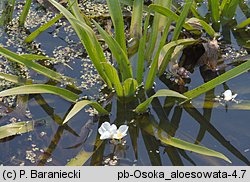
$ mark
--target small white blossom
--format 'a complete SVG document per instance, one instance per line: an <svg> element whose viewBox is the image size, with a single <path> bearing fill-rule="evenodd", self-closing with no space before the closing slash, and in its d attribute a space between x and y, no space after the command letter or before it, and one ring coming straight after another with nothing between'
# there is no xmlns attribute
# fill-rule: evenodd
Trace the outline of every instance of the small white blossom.
<svg viewBox="0 0 250 182"><path fill-rule="evenodd" d="M128 126L126 125L121 125L118 130L117 127L115 124L110 125L110 123L108 122L104 122L98 130L98 131L101 136L100 137L101 140L108 139L119 139L119 140L126 136L127 134Z"/></svg>
<svg viewBox="0 0 250 182"><path fill-rule="evenodd" d="M102 140L106 139L110 139L114 137L113 136L116 132L117 128L116 125L112 124L111 126L109 122L104 122L98 130L99 134L101 135L100 139Z"/></svg>
<svg viewBox="0 0 250 182"><path fill-rule="evenodd" d="M237 94L233 94L231 90L227 90L222 94L223 96L224 101L232 101L236 98Z"/></svg>
<svg viewBox="0 0 250 182"><path fill-rule="evenodd" d="M121 125L114 135L113 136L114 139L119 139L119 140L126 136L127 134L128 126L126 125Z"/></svg>

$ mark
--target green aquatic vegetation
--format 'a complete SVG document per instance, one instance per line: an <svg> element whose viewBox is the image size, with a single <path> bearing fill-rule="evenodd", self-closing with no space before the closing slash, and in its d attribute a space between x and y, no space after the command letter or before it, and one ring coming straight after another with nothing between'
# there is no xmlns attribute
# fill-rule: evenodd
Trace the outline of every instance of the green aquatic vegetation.
<svg viewBox="0 0 250 182"><path fill-rule="evenodd" d="M3 9L2 16L1 14L0 21L0 26L2 26L8 23L12 20L13 16L13 14L15 3L16 0L6 0L8 1L2 0L0 3L0 8Z"/></svg>
<svg viewBox="0 0 250 182"><path fill-rule="evenodd" d="M30 35L25 38L24 42L29 43L30 43L39 35L53 25L60 19L64 16L61 14L59 14L57 15L52 19L46 23L41 26L30 34Z"/></svg>
<svg viewBox="0 0 250 182"><path fill-rule="evenodd" d="M20 122L8 124L0 127L0 140L8 137L17 135L30 132L34 130L34 125L33 121L28 121L26 122Z"/></svg>
<svg viewBox="0 0 250 182"><path fill-rule="evenodd" d="M26 20L26 18L28 14L29 10L31 6L32 0L26 0L24 7L19 19L19 24L20 26L24 26L24 24Z"/></svg>

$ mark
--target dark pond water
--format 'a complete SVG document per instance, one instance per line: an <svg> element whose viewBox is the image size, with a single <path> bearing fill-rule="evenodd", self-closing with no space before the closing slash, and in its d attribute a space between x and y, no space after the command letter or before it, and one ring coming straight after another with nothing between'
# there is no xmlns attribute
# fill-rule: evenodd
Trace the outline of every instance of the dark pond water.
<svg viewBox="0 0 250 182"><path fill-rule="evenodd" d="M86 107L69 122L67 126L59 126L56 121L60 122L71 107L70 103L56 96L47 94L11 97L0 103L1 118L0 125L4 125L14 121L34 121L34 131L0 140L0 164L5 165L64 165L82 150L90 153L95 149L94 145L99 145L97 150L85 165L250 165L250 131L250 104L245 104L250 102L250 73L247 72L219 86L182 107L175 105L163 107L164 103L171 103L168 99L163 98L155 99L148 113L140 116L136 115L132 112L136 105L132 103L129 105L120 103L113 98L113 104L107 103L108 108L112 111L109 117L97 117L91 108ZM49 56L54 57L61 61L55 64L47 63L49 67L56 69L60 73L67 75L76 79L83 96L93 100L107 95L98 92L102 87L100 80L92 66L76 36L65 20L61 21L36 38L35 43L28 45L22 43L28 31L32 32L42 23L53 17L53 13L46 13L34 2L25 30L15 27L16 24L0 28L1 39L0 43L15 52L36 53L44 53ZM157 138L150 135L142 130L140 123L146 123L152 120L173 136L193 143L197 143L220 152L227 156L233 162L231 164L216 158L208 157L161 144ZM240 32L228 29L222 26L221 30L222 34L220 40L224 52L231 57L248 54L250 30L246 28ZM103 121L109 121L118 125L125 123L129 124L129 131L124 144L116 147L107 141L99 144L97 132L98 128ZM236 98L240 103L229 103L228 106L216 103L209 107L204 107L204 100L211 101L227 89L229 89L238 94ZM191 75L190 82L184 90L190 90L204 83L200 70L197 66ZM230 23L240 22L250 15L249 10L250 2L247 1L238 8L236 18ZM161 79L156 81L155 90L162 88L169 88L177 90L182 90L162 77ZM15 67L0 56L1 71L7 71L2 65L7 64L9 73L26 72L22 67L17 71ZM35 79L37 83L45 83L56 84L46 78L31 71L30 76ZM201 4L200 11L206 14L205 5ZM6 89L6 82L1 82L1 89ZM205 72L206 77L212 76L210 72ZM22 1L18 1L19 5L23 5ZM226 70L232 69L229 65ZM62 84L57 86L66 87ZM245 107L241 106L243 102ZM107 57L111 56L107 53Z"/></svg>

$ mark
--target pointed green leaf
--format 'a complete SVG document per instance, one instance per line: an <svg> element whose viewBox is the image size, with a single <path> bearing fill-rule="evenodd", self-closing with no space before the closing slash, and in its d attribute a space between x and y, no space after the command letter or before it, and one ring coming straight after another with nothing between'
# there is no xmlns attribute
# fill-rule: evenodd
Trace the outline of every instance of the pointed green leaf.
<svg viewBox="0 0 250 182"><path fill-rule="evenodd" d="M135 79L131 78L130 78L126 80L125 80L123 84L124 96L126 97L133 96L135 93L137 89L138 85L137 81Z"/></svg>
<svg viewBox="0 0 250 182"><path fill-rule="evenodd" d="M138 105L134 111L138 113L143 112L145 112L148 107L152 101L155 97L167 97L165 96L172 97L176 97L186 99L187 97L177 92L170 90L163 89L158 91L155 94L139 105Z"/></svg>
<svg viewBox="0 0 250 182"><path fill-rule="evenodd" d="M161 5L151 4L149 7L150 10L155 11L165 16L170 17L176 22L178 22L179 18L179 16L174 12L168 8L160 6ZM188 30L193 30L194 28L190 25L188 23L184 23L183 25L183 29L184 28Z"/></svg>
<svg viewBox="0 0 250 182"><path fill-rule="evenodd" d="M0 73L0 79L3 79L13 83L22 85L25 84L31 84L32 82L32 80L24 78L20 76L13 75L4 73Z"/></svg>
<svg viewBox="0 0 250 182"><path fill-rule="evenodd" d="M116 41L118 42L125 53L127 54L126 47L125 31L124 26L123 16L120 3L119 0L107 0L107 2L109 9L110 15L114 26L115 36Z"/></svg>
<svg viewBox="0 0 250 182"><path fill-rule="evenodd" d="M172 54L173 51L172 51L176 46L181 45L189 45L193 44L197 42L198 41L191 38L189 39L180 39L176 41L172 41L164 46L161 51L160 54L160 59L158 61L159 75L162 75L166 69L167 66L171 58Z"/></svg>
<svg viewBox="0 0 250 182"><path fill-rule="evenodd" d="M123 88L120 81L118 74L116 70L111 64L107 63L102 63L102 64L107 75L107 76L113 85L116 92L118 96L118 97L122 97L123 95Z"/></svg>
<svg viewBox="0 0 250 182"><path fill-rule="evenodd" d="M47 93L57 95L71 102L75 102L79 97L74 93L65 89L54 86L42 84L32 84L34 85L29 85L21 86L5 90L0 92L0 97L10 96L11 95L30 94L38 94Z"/></svg>
<svg viewBox="0 0 250 182"><path fill-rule="evenodd" d="M250 24L250 18L247 19L240 23L235 27L238 29L243 28Z"/></svg>
<svg viewBox="0 0 250 182"><path fill-rule="evenodd" d="M20 17L19 21L19 25L22 26L23 26L26 20L26 18L28 14L29 10L31 6L32 0L26 0L25 4Z"/></svg>
<svg viewBox="0 0 250 182"><path fill-rule="evenodd" d="M96 109L100 114L109 114L108 111L105 110L101 105L96 102L91 101L87 100L84 100L77 102L70 111L65 118L63 122L63 124L67 123L71 118L75 116L78 112L82 110L85 106L90 105Z"/></svg>
<svg viewBox="0 0 250 182"><path fill-rule="evenodd" d="M172 39L172 41L178 40L180 34L184 24L187 16L189 12L191 7L192 7L193 1L194 0L186 0L186 2L183 9L177 22L175 27Z"/></svg>
<svg viewBox="0 0 250 182"><path fill-rule="evenodd" d="M42 25L37 29L31 33L28 37L25 38L24 42L29 43L31 42L39 35L53 25L60 19L64 16L61 14L60 14L56 16L46 23Z"/></svg>
<svg viewBox="0 0 250 182"><path fill-rule="evenodd" d="M119 67L119 71L122 75L123 80L125 80L129 78L133 77L132 72L132 68L129 60L126 54L120 46L118 42L103 29L97 22L93 21L98 30L102 37L108 45L112 53L116 59L117 62Z"/></svg>
<svg viewBox="0 0 250 182"><path fill-rule="evenodd" d="M32 121L27 121L29 122L21 122L13 123L6 125L0 127L0 139L4 139L4 138L12 136L21 134L29 132L34 130L33 123Z"/></svg>
<svg viewBox="0 0 250 182"><path fill-rule="evenodd" d="M11 61L13 61L26 66L27 67L34 70L35 71L47 77L60 82L64 82L67 81L72 82L72 79L68 77L62 75L46 67L32 61L28 60L23 57L22 56L10 51L7 49L1 46L0 47L0 54L7 58Z"/></svg>
<svg viewBox="0 0 250 182"><path fill-rule="evenodd" d="M211 149L199 145L193 144L189 142L183 141L183 140L172 137L165 138L161 136L159 136L160 141L168 145L175 146L173 147L179 148L184 150L188 150L196 153L204 155L209 156L220 158L230 163L232 163L226 156L221 153Z"/></svg>
<svg viewBox="0 0 250 182"><path fill-rule="evenodd" d="M214 23L218 23L218 22L220 19L220 8L219 10L220 6L220 1L216 0L210 0L210 4L211 8L212 19Z"/></svg>
<svg viewBox="0 0 250 182"><path fill-rule="evenodd" d="M98 140L95 146L95 148L93 152L88 152L84 151L84 150L79 152L76 156L77 157L72 158L66 165L67 166L81 166L85 164L89 158L91 158L94 153L98 150L101 145L103 141L100 140L99 142Z"/></svg>
<svg viewBox="0 0 250 182"><path fill-rule="evenodd" d="M79 38L84 46L86 50L96 69L102 78L111 89L111 84L103 70L101 63L103 62L107 62L103 52L102 48L97 39L94 32L85 22L86 21L79 21L78 19L59 3L54 0L49 0L49 2L55 6L68 20L76 32Z"/></svg>
<svg viewBox="0 0 250 182"><path fill-rule="evenodd" d="M193 99L193 98L197 97L202 94L208 91L225 82L241 74L246 72L246 71L250 70L250 61L246 61L246 62L230 70L215 78L210 81L209 81L194 89L184 93L183 95L185 95L188 99L181 103L182 104L188 101Z"/></svg>
<svg viewBox="0 0 250 182"><path fill-rule="evenodd" d="M142 34L142 26L143 10L143 0L134 0L133 7L131 22L130 29L130 38L140 38Z"/></svg>
<svg viewBox="0 0 250 182"><path fill-rule="evenodd" d="M50 58L46 56L33 54L21 54L23 55L19 55L21 56L27 60L31 61L34 60L54 60L54 58Z"/></svg>
<svg viewBox="0 0 250 182"><path fill-rule="evenodd" d="M212 25L210 25L204 21L200 19L196 18L191 18L187 21L190 22L200 22L200 23L203 28L211 38L214 38L216 34L216 33L212 27L210 26Z"/></svg>
<svg viewBox="0 0 250 182"><path fill-rule="evenodd" d="M166 132L159 127L158 124L154 123L150 122L152 123L146 122L148 123L141 123L143 130L150 134L150 135L154 136L159 139L162 143L178 148L185 150L188 150L200 154L208 156L216 157L224 160L230 163L232 162L226 157L226 156L221 153L205 147L188 142L170 136L166 134ZM152 129L153 126L156 129Z"/></svg>

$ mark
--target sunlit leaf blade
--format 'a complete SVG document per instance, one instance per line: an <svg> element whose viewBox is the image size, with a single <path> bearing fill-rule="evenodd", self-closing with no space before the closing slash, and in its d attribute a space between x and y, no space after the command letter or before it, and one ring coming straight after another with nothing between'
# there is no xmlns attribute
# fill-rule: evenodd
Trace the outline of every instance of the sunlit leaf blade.
<svg viewBox="0 0 250 182"><path fill-rule="evenodd" d="M34 130L33 123L32 121L27 121L29 122L21 122L13 123L6 125L0 127L0 139L4 139L4 138L20 134L26 133Z"/></svg>
<svg viewBox="0 0 250 182"><path fill-rule="evenodd" d="M153 60L151 64L151 66L148 73L145 85L145 90L147 91L153 87L154 81L156 77L158 70L158 62L160 58L160 54L162 49L164 46L166 42L170 27L172 22L171 19L168 19L168 21L162 34L157 51L156 52ZM171 55L170 52L169 55Z"/></svg>
<svg viewBox="0 0 250 182"><path fill-rule="evenodd" d="M143 9L143 0L134 0L132 15L130 29L130 37L133 38L140 38L142 34L142 25Z"/></svg>
<svg viewBox="0 0 250 182"><path fill-rule="evenodd" d="M219 102L213 101L212 99L208 101L204 101L206 102L199 100L196 99L192 101L192 108L193 107L197 108L210 109L216 108L219 109L223 109L226 107L224 106ZM250 108L250 100L240 100L239 103L233 103L225 109L230 110L248 110L249 112ZM191 105L187 105L187 106L184 107L189 107Z"/></svg>
<svg viewBox="0 0 250 182"><path fill-rule="evenodd" d="M98 150L102 143L101 139L100 141L97 141L95 146L95 150L92 152L88 152L84 151L84 150L79 152L76 156L77 157L72 158L66 165L67 166L80 166L84 165L87 161L87 160L91 158L94 153Z"/></svg>
<svg viewBox="0 0 250 182"><path fill-rule="evenodd" d="M129 78L133 77L132 74L132 69L131 65L127 56L123 50L120 46L118 42L103 29L97 22L93 21L98 30L102 37L108 45L112 53L116 59L117 62L119 67L119 71L122 75L123 80L125 80Z"/></svg>
<svg viewBox="0 0 250 182"><path fill-rule="evenodd" d="M162 32L171 19L165 16L163 16L157 12L156 12L154 16L153 22L151 26L149 41L147 45L147 48L145 54L146 60L149 61L152 59L153 59L153 54L154 50L158 48L159 40L162 36ZM171 1L161 0L155 0L154 4L155 3L162 7L169 7L169 9L171 5Z"/></svg>
<svg viewBox="0 0 250 182"><path fill-rule="evenodd" d="M69 4L70 7L73 13L78 20L82 22L85 22L85 20L83 16L82 17L82 13L79 7L78 1L76 0L68 0Z"/></svg>
<svg viewBox="0 0 250 182"><path fill-rule="evenodd" d="M75 116L78 112L82 110L85 106L90 105L96 109L99 113L100 114L109 114L109 112L104 109L101 105L96 102L91 101L87 100L83 100L78 102L77 102L70 111L65 118L63 122L63 124L67 123L71 118Z"/></svg>
<svg viewBox="0 0 250 182"><path fill-rule="evenodd" d="M60 14L56 16L52 19L46 23L42 25L37 29L31 33L28 37L25 38L24 42L29 43L31 42L39 35L53 25L60 19L64 16L61 14Z"/></svg>
<svg viewBox="0 0 250 182"><path fill-rule="evenodd" d="M123 16L120 3L119 0L107 0L107 5L108 3L109 10L114 27L115 34L115 38L117 42L118 42L125 53L127 54L126 47L125 31L124 26Z"/></svg>
<svg viewBox="0 0 250 182"><path fill-rule="evenodd" d="M26 20L26 18L28 14L29 10L31 6L32 0L26 0L26 2L22 11L19 21L19 25L22 26L23 26Z"/></svg>
<svg viewBox="0 0 250 182"><path fill-rule="evenodd" d="M222 17L228 19L226 20L231 20L235 15L237 7L239 3L239 0L228 0L224 5L223 9L220 11L222 11L221 15ZM212 0L217 2L215 3L219 3L219 1L215 0Z"/></svg>
<svg viewBox="0 0 250 182"><path fill-rule="evenodd" d="M20 76L13 75L4 73L0 73L0 79L3 79L13 83L21 85L26 84L31 84L32 82L32 80L24 78Z"/></svg>
<svg viewBox="0 0 250 182"><path fill-rule="evenodd" d="M21 56L27 60L31 60L29 61L36 60L54 60L54 58L50 58L46 56L33 54L21 54L23 55L19 55Z"/></svg>
<svg viewBox="0 0 250 182"><path fill-rule="evenodd" d="M172 137L165 138L161 136L159 136L160 141L168 145L175 146L173 147L179 148L184 150L188 150L200 154L204 155L209 156L220 158L230 163L232 162L226 157L226 156L221 153L216 151L199 145L193 144L189 142L183 141L183 140Z"/></svg>
<svg viewBox="0 0 250 182"><path fill-rule="evenodd" d="M246 62L230 70L215 78L210 81L203 84L194 89L184 93L183 95L185 95L188 99L181 103L181 104L194 98L197 97L202 94L229 80L243 73L244 73L250 69L250 61L246 61Z"/></svg>
<svg viewBox="0 0 250 182"><path fill-rule="evenodd" d="M238 29L243 28L250 24L250 18L247 19L240 23L235 27Z"/></svg>
<svg viewBox="0 0 250 182"><path fill-rule="evenodd" d="M13 61L26 66L27 67L34 70L35 71L47 77L57 81L62 82L68 81L70 82L73 80L68 77L64 76L46 67L32 61L28 60L23 57L22 56L10 51L7 49L1 46L0 47L0 54L7 58L11 61Z"/></svg>
<svg viewBox="0 0 250 182"><path fill-rule="evenodd" d="M102 48L97 39L94 32L85 22L81 21L80 21L74 16L65 8L60 4L54 0L49 0L68 20L76 32L79 38L84 46L86 50L96 69L102 78L110 88L111 84L106 75L101 64L101 62L107 62L103 52Z"/></svg>
<svg viewBox="0 0 250 182"><path fill-rule="evenodd" d="M196 18L191 18L187 21L190 23L191 22L199 22L203 28L211 38L214 38L216 34L216 33L212 27L210 26L212 25L210 25L204 21L200 19Z"/></svg>
<svg viewBox="0 0 250 182"><path fill-rule="evenodd" d="M178 40L178 38L180 34L184 24L187 16L189 12L191 7L192 7L193 1L194 0L186 0L186 2L182 11L179 18L177 23L175 27L172 39L172 41Z"/></svg>
<svg viewBox="0 0 250 182"><path fill-rule="evenodd" d="M126 80L125 80L123 84L123 88L124 94L125 97L134 96L135 93L137 89L138 85L137 81L135 79L131 78L130 78Z"/></svg>
<svg viewBox="0 0 250 182"><path fill-rule="evenodd" d="M176 41L173 41L167 44L162 48L159 59L158 63L159 73L157 74L162 75L166 69L167 66L169 62L173 51L172 52L173 48L174 48L179 45L189 45L193 44L197 42L197 40L195 40L191 38L189 39L180 39Z"/></svg>
<svg viewBox="0 0 250 182"><path fill-rule="evenodd" d="M144 25L144 33L142 37L140 38L138 52L137 69L136 73L136 77L138 84L141 84L143 81L144 64L145 60L145 52L147 37L147 31L149 23L150 15L149 13L148 13L145 20Z"/></svg>
<svg viewBox="0 0 250 182"><path fill-rule="evenodd" d="M145 112L152 101L155 97L167 97L165 96L172 97L176 97L184 99L188 98L187 97L177 92L170 90L163 89L158 91L155 94L142 103L138 105L134 111L138 113L143 112Z"/></svg>
<svg viewBox="0 0 250 182"><path fill-rule="evenodd" d="M170 17L176 22L179 20L179 16L174 12L168 8L160 6L161 5L152 4L149 6L150 10L151 10L155 11L165 16ZM183 24L183 28L184 28L188 30L193 30L193 27L188 24L189 23L185 23Z"/></svg>
<svg viewBox="0 0 250 182"><path fill-rule="evenodd" d="M11 95L30 94L38 94L47 93L57 95L71 102L77 102L75 101L79 98L77 94L74 93L65 89L54 86L42 84L35 84L31 85L26 85L13 88L5 90L1 92L0 93L0 97L10 96Z"/></svg>
<svg viewBox="0 0 250 182"><path fill-rule="evenodd" d="M123 88L120 81L117 71L111 64L107 63L102 63L102 64L107 75L109 79L113 85L118 96L118 97L122 97L123 95Z"/></svg>
<svg viewBox="0 0 250 182"><path fill-rule="evenodd" d="M216 0L210 0L210 4L211 8L210 6L211 9L212 19L214 23L218 23L218 22L220 19L220 9L219 11L220 5L220 1Z"/></svg>

